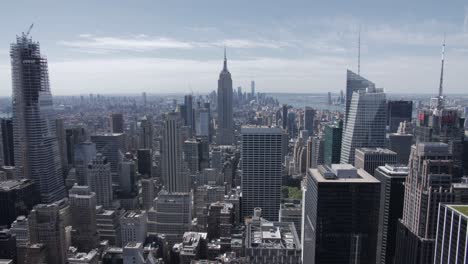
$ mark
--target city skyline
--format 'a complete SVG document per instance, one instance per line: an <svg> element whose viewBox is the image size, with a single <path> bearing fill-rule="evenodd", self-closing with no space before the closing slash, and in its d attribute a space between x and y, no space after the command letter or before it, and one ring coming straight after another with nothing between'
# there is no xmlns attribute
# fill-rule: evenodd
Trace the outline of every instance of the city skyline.
<svg viewBox="0 0 468 264"><path fill-rule="evenodd" d="M201 3L176 3L166 4L145 2L136 6L127 1L115 6L105 2L87 7L86 3L66 4L54 1L53 9L48 4L27 2L6 4L4 10L11 10L0 17L11 26L0 29L0 75L0 95L10 95L11 82L8 49L14 35L26 30L31 23L36 23L30 35L41 44L49 59L52 89L55 95L127 93L131 91L155 93L186 92L206 93L217 87L212 79L222 58L222 46L227 45L230 68L236 79L233 85L248 89L251 80L255 80L259 92L317 92L325 90L337 93L345 86L344 81L347 68L357 72L357 43L359 27L361 31L361 73L368 78L374 80L389 93L407 92L436 93L440 66L440 48L445 33L447 41L445 93L462 93L468 77L462 74L467 65L468 22L467 7L461 0L446 5L434 1L430 4L420 2L383 4L366 1L347 3L340 1L312 4L302 1L287 6L269 3L269 13L264 12L265 2L223 4L212 1ZM231 10L230 14L214 12L225 5ZM182 74L185 78L176 78Z"/></svg>

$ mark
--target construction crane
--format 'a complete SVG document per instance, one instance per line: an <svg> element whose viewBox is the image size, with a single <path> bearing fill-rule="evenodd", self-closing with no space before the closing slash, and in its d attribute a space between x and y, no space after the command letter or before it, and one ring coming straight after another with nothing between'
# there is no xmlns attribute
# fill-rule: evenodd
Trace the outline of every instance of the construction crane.
<svg viewBox="0 0 468 264"><path fill-rule="evenodd" d="M32 23L24 36L27 37L29 36L30 32L32 29L34 25L34 23Z"/></svg>

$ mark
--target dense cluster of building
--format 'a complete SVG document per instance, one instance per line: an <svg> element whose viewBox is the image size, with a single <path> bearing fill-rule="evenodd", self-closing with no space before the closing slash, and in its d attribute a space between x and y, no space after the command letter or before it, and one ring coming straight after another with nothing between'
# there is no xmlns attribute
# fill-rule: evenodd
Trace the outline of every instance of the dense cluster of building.
<svg viewBox="0 0 468 264"><path fill-rule="evenodd" d="M468 143L464 113L460 106L446 100L442 92L428 104L402 100L389 100L385 92L359 74L347 70L346 94L341 93L336 100L328 93L328 104L342 106L344 111L308 107L296 108L256 91L252 80L250 93L243 92L241 87L235 90L225 54L217 90L207 95L186 95L182 98L153 97L143 93L141 97L106 96L96 95L52 98L48 80L47 60L41 55L39 44L23 33L11 47L13 91L11 118L1 119L0 192L0 263L70 263L125 263L149 264L164 263L266 263L467 263L468 177Z"/></svg>

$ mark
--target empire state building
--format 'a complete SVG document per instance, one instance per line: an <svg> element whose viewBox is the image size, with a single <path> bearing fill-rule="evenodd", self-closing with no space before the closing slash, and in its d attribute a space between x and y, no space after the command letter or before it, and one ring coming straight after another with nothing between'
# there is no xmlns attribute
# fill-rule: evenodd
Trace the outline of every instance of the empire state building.
<svg viewBox="0 0 468 264"><path fill-rule="evenodd" d="M226 49L224 55L224 65L219 77L217 95L218 95L217 108L218 113L217 128L217 134L216 141L218 145L232 145L234 140L234 133L233 118L233 109L232 96L233 92L232 87L232 82L231 75L227 68Z"/></svg>

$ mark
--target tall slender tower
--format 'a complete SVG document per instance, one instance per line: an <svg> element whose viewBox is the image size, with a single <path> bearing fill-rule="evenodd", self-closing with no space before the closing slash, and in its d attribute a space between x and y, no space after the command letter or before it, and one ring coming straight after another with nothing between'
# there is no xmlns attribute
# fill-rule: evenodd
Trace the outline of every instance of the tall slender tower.
<svg viewBox="0 0 468 264"><path fill-rule="evenodd" d="M52 97L49 85L48 66L47 59L40 54L40 47L38 42L33 42L29 35L24 33L16 39L16 43L11 44L11 50L12 82L14 151L17 178L27 178L32 179L40 194L42 203L50 203L64 198L66 194L64 184L55 124Z"/></svg>
<svg viewBox="0 0 468 264"><path fill-rule="evenodd" d="M218 121L218 126L217 141L218 145L231 145L234 140L233 111L232 96L232 82L231 75L227 68L226 48L225 50L224 55L224 64L223 69L220 74L218 82L218 97L217 101Z"/></svg>

